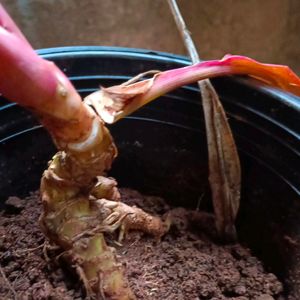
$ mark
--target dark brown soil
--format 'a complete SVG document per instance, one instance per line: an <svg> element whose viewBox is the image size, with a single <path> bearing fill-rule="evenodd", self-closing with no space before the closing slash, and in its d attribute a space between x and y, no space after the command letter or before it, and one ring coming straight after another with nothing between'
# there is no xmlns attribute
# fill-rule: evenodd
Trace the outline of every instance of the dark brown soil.
<svg viewBox="0 0 300 300"><path fill-rule="evenodd" d="M216 300L229 299L241 300L252 299L260 300L285 299L282 295L282 285L274 275L265 271L261 263L251 255L250 251L238 244L222 246L212 242L209 236L214 237L213 219L210 215L203 213L188 211L182 208L172 209L174 224L169 233L158 243L149 237L137 232L131 232L127 237L122 246L114 244L122 261L126 268L130 283L138 299L148 299L181 300L212 299ZM0 215L0 299L84 299L84 292L78 279L70 271L56 263L53 258L50 262L46 262L43 252L44 237L39 228L38 221L41 209L38 193L34 193L25 200L14 197L9 198L6 203L6 209ZM143 196L134 190L122 189L123 201L131 205L137 205L149 212L157 214L163 214L171 209L162 199L157 197ZM50 251L54 258L57 253Z"/></svg>

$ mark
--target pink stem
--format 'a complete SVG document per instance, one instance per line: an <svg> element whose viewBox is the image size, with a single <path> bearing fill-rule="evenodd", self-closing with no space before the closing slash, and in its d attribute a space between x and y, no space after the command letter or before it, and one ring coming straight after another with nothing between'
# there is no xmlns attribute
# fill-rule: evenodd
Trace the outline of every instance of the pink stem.
<svg viewBox="0 0 300 300"><path fill-rule="evenodd" d="M214 77L226 75L248 75L262 81L271 86L276 87L300 96L300 78L287 67L278 65L264 64L258 62L247 57L241 56L228 55L221 60L215 60L203 62L194 65L167 71L158 74L154 78L126 86L113 87L105 89L106 94L111 93L112 100L116 94L117 96L123 93L132 94L134 95L129 98L124 97L124 105L118 112L108 106L106 112L102 114L105 121L112 123L133 112L144 105L164 94L179 87L201 80ZM140 86L149 86L145 92L132 93Z"/></svg>
<svg viewBox="0 0 300 300"><path fill-rule="evenodd" d="M82 105L81 98L65 75L51 62L45 60L38 56L2 6L0 6L0 93L10 100L15 102L32 110L40 117L42 122L55 137L66 142L75 141L85 136L91 127L91 117L90 112Z"/></svg>
<svg viewBox="0 0 300 300"><path fill-rule="evenodd" d="M300 96L300 79L288 67L268 64L262 64L243 56L227 56L220 60L214 60L200 63L186 67L172 70L161 73L149 91L141 96L141 98L155 98L172 90L181 86L189 84L203 79L227 75L248 75L264 82L271 86L280 88Z"/></svg>
<svg viewBox="0 0 300 300"><path fill-rule="evenodd" d="M17 36L24 41L27 45L31 47L27 40L15 23L10 17L2 5L0 3L0 27L4 28L7 31L12 33L16 36Z"/></svg>

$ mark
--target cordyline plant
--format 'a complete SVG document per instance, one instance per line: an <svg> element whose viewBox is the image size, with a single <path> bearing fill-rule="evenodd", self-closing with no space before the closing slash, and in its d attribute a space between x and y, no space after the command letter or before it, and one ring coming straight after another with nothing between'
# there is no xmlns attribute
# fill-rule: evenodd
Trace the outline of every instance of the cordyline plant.
<svg viewBox="0 0 300 300"><path fill-rule="evenodd" d="M202 79L224 75L245 74L256 78L272 86L300 95L300 80L288 67L263 64L242 56L226 56L224 59L204 62L191 66L158 73L151 79L104 88L92 94L83 103L81 98L67 78L54 64L39 57L2 7L0 5L0 94L33 112L48 131L59 151L52 159L42 176L40 188L43 210L40 220L41 227L48 240L63 249L63 256L67 263L77 271L88 293L99 299L135 299L126 279L121 265L117 260L114 249L106 244L104 233L120 229L120 240L129 229L141 230L158 238L167 233L170 223L169 219L163 220L157 217L149 215L138 208L130 207L122 203L115 180L105 176L117 154L117 150L109 131L105 126L105 122L112 123L122 118L160 96L176 88ZM92 105L94 109L90 108L88 104Z"/></svg>

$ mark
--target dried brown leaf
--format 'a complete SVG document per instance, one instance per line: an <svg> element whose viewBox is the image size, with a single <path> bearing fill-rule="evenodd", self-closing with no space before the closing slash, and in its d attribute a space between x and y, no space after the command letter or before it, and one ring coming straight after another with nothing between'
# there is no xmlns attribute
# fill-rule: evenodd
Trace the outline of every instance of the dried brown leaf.
<svg viewBox="0 0 300 300"><path fill-rule="evenodd" d="M216 92L209 79L198 82L201 92L206 128L209 162L209 180L212 193L212 197L216 220L216 225L220 238L227 241L236 240L235 220L239 207L240 199L241 177L240 161L233 136L223 107ZM200 60L197 50L185 23L178 6L175 0L168 0L170 8L179 31L190 56L194 64L198 63Z"/></svg>
<svg viewBox="0 0 300 300"><path fill-rule="evenodd" d="M235 220L239 207L240 199L241 175L240 162L233 136L222 105L216 92L209 81L201 81L201 90L205 120L208 146L209 166L209 180L211 188L214 208L216 219L216 226L220 236L227 241L231 241L236 239Z"/></svg>

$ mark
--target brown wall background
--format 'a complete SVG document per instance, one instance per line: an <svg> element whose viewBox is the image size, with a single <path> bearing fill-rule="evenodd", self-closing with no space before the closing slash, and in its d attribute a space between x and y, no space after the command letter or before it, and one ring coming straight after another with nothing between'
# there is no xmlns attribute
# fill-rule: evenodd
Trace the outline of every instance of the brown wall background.
<svg viewBox="0 0 300 300"><path fill-rule="evenodd" d="M13 16L35 48L40 48L70 45L103 45L145 48L175 53L184 54L184 48L178 34L167 4L165 0L2 0L1 2ZM226 53L246 55L265 62L285 64L289 65L300 74L300 61L299 57L300 43L300 0L177 0L185 19L198 47L202 59L220 58Z"/></svg>

